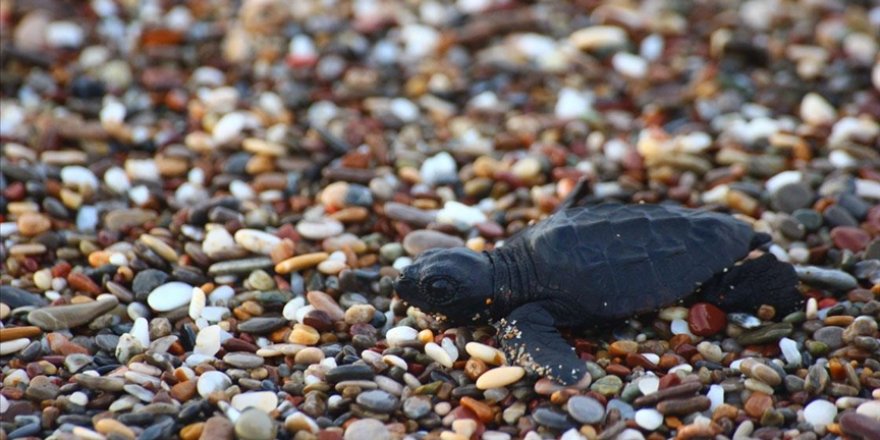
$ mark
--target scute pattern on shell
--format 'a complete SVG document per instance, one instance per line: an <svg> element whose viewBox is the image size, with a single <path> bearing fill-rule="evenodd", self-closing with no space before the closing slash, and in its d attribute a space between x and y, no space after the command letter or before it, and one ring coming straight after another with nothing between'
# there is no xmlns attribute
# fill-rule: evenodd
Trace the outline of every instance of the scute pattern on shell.
<svg viewBox="0 0 880 440"><path fill-rule="evenodd" d="M553 314L559 319L571 314L570 324L579 324L588 316L604 319L617 319L667 305L692 293L697 287L748 254L754 233L748 225L726 214L662 205L605 205L570 208L557 213L511 240L506 246L524 246L531 255L540 284L554 297L548 300L569 311Z"/></svg>

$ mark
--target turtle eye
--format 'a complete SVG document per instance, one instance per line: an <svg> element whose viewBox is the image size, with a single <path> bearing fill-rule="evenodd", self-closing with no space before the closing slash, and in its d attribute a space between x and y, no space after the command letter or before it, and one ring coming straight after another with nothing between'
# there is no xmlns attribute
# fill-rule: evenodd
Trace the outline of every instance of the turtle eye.
<svg viewBox="0 0 880 440"><path fill-rule="evenodd" d="M451 280L444 278L435 278L428 283L427 300L433 305L442 305L451 301L455 293L455 287Z"/></svg>

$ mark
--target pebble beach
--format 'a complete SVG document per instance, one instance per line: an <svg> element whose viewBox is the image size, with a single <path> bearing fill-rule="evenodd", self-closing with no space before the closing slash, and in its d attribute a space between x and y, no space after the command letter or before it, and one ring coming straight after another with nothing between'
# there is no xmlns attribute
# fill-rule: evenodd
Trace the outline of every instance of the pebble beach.
<svg viewBox="0 0 880 440"><path fill-rule="evenodd" d="M172 440L443 440L880 439L880 7L871 1L783 0L716 1L314 0L116 1L0 0L0 439ZM401 271L427 249L465 246L476 251L491 250L522 229L550 215L581 178L590 182L585 202L668 203L729 213L774 238L769 253L795 266L805 306L785 316L767 305L751 313L729 313L697 298L605 328L562 330L590 373L584 381L566 388L507 361L489 324L452 328L398 299L391 285Z"/></svg>

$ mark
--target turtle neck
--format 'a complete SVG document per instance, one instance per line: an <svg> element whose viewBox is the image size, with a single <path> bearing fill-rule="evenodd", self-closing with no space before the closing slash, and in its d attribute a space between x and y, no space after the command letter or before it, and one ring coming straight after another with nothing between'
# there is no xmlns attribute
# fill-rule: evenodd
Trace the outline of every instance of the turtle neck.
<svg viewBox="0 0 880 440"><path fill-rule="evenodd" d="M504 246L485 252L492 266L493 280L492 302L489 308L490 317L494 320L506 316L520 305L531 301L536 285L536 275L534 265L530 255L519 246Z"/></svg>

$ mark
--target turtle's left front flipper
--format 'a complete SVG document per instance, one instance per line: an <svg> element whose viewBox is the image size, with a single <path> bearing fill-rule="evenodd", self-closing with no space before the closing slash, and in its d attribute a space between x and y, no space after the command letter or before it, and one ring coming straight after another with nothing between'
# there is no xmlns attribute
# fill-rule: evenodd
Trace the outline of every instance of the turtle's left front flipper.
<svg viewBox="0 0 880 440"><path fill-rule="evenodd" d="M539 303L528 303L517 308L509 316L498 321L496 325L501 346L510 363L522 366L530 371L554 380L564 385L573 385L583 378L586 372L586 363L578 358L573 347L565 341L555 326L555 321L550 313Z"/></svg>

